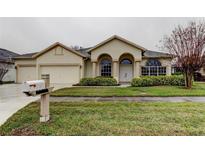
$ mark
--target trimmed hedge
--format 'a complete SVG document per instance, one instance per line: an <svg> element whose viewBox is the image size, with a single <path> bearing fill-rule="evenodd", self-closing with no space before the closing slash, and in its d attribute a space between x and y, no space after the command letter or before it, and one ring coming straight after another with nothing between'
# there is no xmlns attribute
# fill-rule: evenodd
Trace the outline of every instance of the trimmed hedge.
<svg viewBox="0 0 205 154"><path fill-rule="evenodd" d="M79 85L82 86L114 86L118 85L116 79L115 79L111 77L97 77L93 78L85 78L81 79Z"/></svg>
<svg viewBox="0 0 205 154"><path fill-rule="evenodd" d="M97 78L113 78L113 76L96 76L98 77L94 77Z"/></svg>
<svg viewBox="0 0 205 154"><path fill-rule="evenodd" d="M155 86L165 85L178 86L184 86L185 84L185 80L183 76L181 75L174 75L170 76L144 76L140 78L134 78L131 83L132 86L134 87L138 87Z"/></svg>

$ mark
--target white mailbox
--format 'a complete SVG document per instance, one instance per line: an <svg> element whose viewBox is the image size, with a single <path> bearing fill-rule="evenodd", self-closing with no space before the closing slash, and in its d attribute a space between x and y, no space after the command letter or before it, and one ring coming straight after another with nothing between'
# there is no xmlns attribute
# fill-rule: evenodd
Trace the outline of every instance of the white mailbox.
<svg viewBox="0 0 205 154"><path fill-rule="evenodd" d="M43 80L36 80L32 81L27 81L23 83L23 91L26 95L30 96L34 96L42 93L48 92L48 90L49 89L45 88L45 81Z"/></svg>
<svg viewBox="0 0 205 154"><path fill-rule="evenodd" d="M49 108L49 94L53 89L55 87L49 87L49 79L47 75L44 77L46 77L45 80L41 80L27 81L23 83L23 93L24 93L28 96L32 96L41 95L40 104L40 122L46 122L50 119Z"/></svg>

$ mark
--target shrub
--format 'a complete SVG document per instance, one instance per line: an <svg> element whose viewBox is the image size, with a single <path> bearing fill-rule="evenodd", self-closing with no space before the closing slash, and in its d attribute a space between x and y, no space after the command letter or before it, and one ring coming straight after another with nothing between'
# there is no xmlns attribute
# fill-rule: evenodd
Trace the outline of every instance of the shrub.
<svg viewBox="0 0 205 154"><path fill-rule="evenodd" d="M176 73L172 73L172 75L183 75L183 73L181 72L174 72Z"/></svg>
<svg viewBox="0 0 205 154"><path fill-rule="evenodd" d="M79 85L82 86L114 86L118 85L116 79L115 79L111 77L97 77L93 78L85 78L81 79Z"/></svg>
<svg viewBox="0 0 205 154"><path fill-rule="evenodd" d="M113 78L113 76L96 76L98 77L94 77L97 78Z"/></svg>
<svg viewBox="0 0 205 154"><path fill-rule="evenodd" d="M183 76L181 75L174 75L170 76L144 76L140 78L134 78L131 83L131 84L133 87L137 87L154 86L166 85L179 86L183 86L185 85L185 81Z"/></svg>
<svg viewBox="0 0 205 154"><path fill-rule="evenodd" d="M78 85L87 86L91 86L96 85L96 80L93 78L84 78L80 80L80 84Z"/></svg>

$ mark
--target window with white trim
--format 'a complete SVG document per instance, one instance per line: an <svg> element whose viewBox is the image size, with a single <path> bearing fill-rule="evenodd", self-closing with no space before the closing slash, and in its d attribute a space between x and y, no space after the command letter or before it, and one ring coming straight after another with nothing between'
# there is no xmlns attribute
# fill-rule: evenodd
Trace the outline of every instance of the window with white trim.
<svg viewBox="0 0 205 154"><path fill-rule="evenodd" d="M112 69L112 65L111 60L107 59L103 59L100 63L101 72L101 76L111 76Z"/></svg>
<svg viewBox="0 0 205 154"><path fill-rule="evenodd" d="M141 67L141 75L144 76L155 76L162 75L166 75L166 67L162 66L161 67L161 62L159 60L155 59L149 59L148 61L147 59L146 66Z"/></svg>

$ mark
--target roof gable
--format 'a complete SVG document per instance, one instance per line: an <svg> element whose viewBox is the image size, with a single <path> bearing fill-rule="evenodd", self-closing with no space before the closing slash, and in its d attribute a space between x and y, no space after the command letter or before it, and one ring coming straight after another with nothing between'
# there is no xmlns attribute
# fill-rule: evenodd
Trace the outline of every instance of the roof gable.
<svg viewBox="0 0 205 154"><path fill-rule="evenodd" d="M68 51L69 51L77 55L82 57L86 57L86 56L72 49L71 48L64 45L58 42L55 43L43 50L33 55L32 58L36 58L46 53L52 49L58 46L59 46L67 50Z"/></svg>
<svg viewBox="0 0 205 154"><path fill-rule="evenodd" d="M125 43L134 47L143 51L147 50L145 48L138 45L123 38L119 36L115 35L111 37L98 44L92 48L87 51L90 52L106 44L115 39L119 40Z"/></svg>

